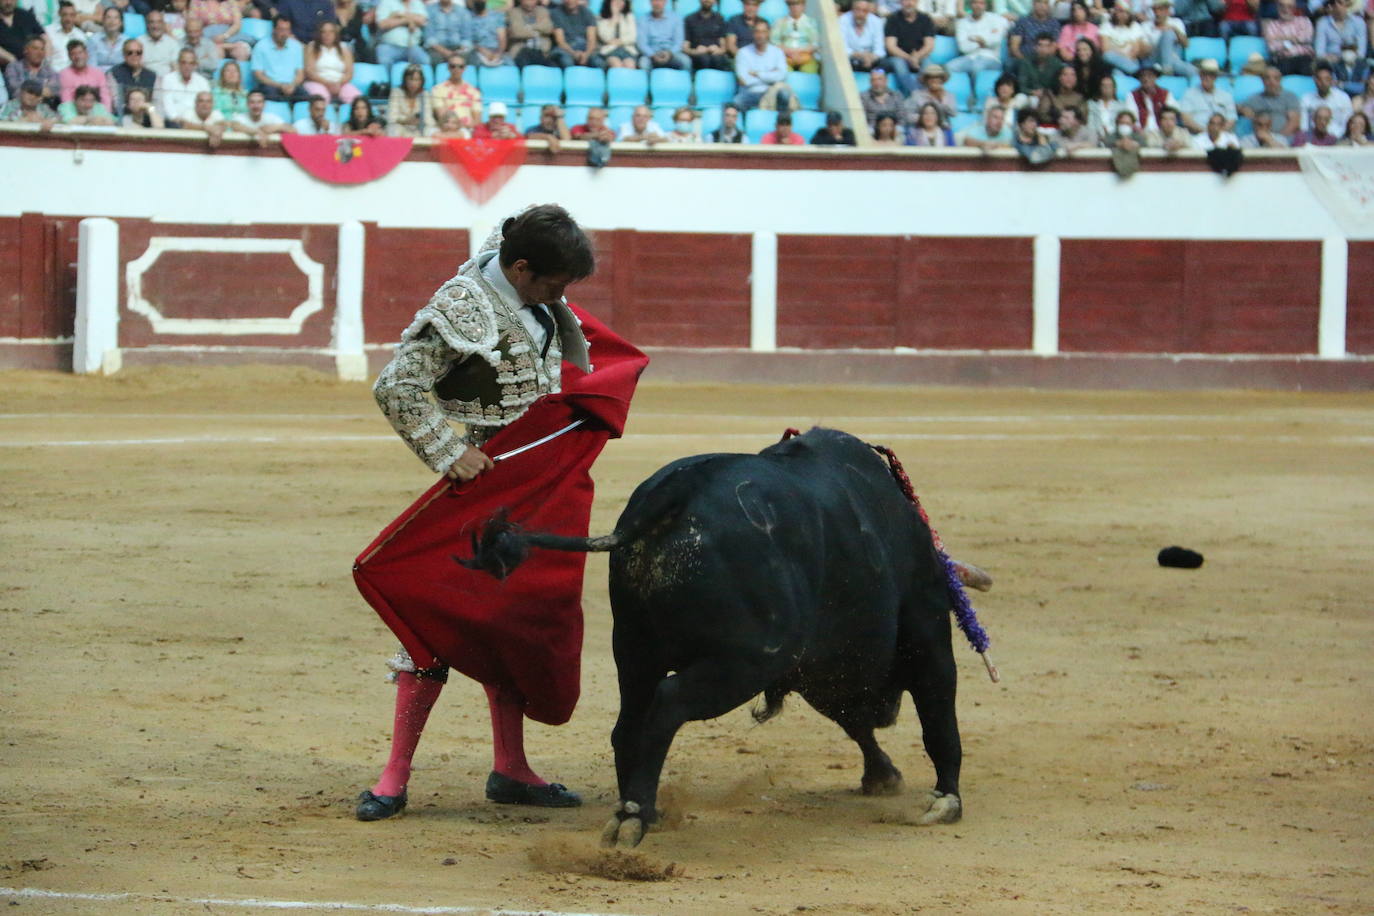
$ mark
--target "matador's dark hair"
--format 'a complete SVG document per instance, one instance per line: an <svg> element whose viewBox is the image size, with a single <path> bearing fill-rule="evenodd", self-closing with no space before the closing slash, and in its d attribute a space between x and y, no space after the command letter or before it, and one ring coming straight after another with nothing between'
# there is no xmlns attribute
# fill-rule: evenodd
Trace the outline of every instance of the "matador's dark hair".
<svg viewBox="0 0 1374 916"><path fill-rule="evenodd" d="M565 275L571 280L582 280L595 271L595 258L590 240L565 209L555 204L538 205L506 221L502 228L503 238L500 249L500 264L508 268L518 260L526 260L535 275L547 277Z"/></svg>

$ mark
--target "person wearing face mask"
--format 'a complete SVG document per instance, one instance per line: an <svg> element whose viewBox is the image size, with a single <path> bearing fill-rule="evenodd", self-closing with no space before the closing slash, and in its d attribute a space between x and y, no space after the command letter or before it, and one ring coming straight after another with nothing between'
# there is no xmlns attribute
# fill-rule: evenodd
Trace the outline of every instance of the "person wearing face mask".
<svg viewBox="0 0 1374 916"><path fill-rule="evenodd" d="M666 142L673 143L700 143L701 139L696 130L696 111L690 107L685 106L677 109L674 115L674 123L673 130L668 133Z"/></svg>

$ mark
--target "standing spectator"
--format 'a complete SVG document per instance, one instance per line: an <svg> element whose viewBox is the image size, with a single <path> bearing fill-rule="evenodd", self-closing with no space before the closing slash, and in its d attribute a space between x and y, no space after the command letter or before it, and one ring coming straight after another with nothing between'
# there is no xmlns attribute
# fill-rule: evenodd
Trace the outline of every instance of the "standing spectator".
<svg viewBox="0 0 1374 916"><path fill-rule="evenodd" d="M1346 146L1367 146L1374 142L1371 137L1370 121L1363 111L1355 111L1347 121L1347 125L1339 145Z"/></svg>
<svg viewBox="0 0 1374 916"><path fill-rule="evenodd" d="M1072 152L1082 149L1092 148L1098 145L1098 139L1092 135L1084 123L1082 116L1077 109L1070 107L1060 110L1057 125L1058 143L1059 147L1067 152Z"/></svg>
<svg viewBox="0 0 1374 916"><path fill-rule="evenodd" d="M935 105L941 116L941 122L947 124L958 112L958 104L952 92L945 88L948 74L940 64L927 63L920 72L920 88L906 99L901 110L901 121L904 126L916 125L922 107L927 104Z"/></svg>
<svg viewBox="0 0 1374 916"><path fill-rule="evenodd" d="M63 0L58 9L58 21L47 26L45 32L48 41L47 54L47 64L55 72L65 69L70 63L66 50L67 43L74 39L85 39L85 33L76 22L76 7L68 0ZM15 91L11 88L11 95Z"/></svg>
<svg viewBox="0 0 1374 916"><path fill-rule="evenodd" d="M650 146L667 139L667 134L652 118L652 113L648 106L640 105L635 107L630 121L622 126L617 139L622 142L643 142Z"/></svg>
<svg viewBox="0 0 1374 916"><path fill-rule="evenodd" d="M302 85L304 81L304 48L293 36L290 20L279 17L275 22L269 39L258 42L252 52L251 63L255 84L263 89L269 101L296 101L306 98ZM178 66L186 54L184 50Z"/></svg>
<svg viewBox="0 0 1374 916"><path fill-rule="evenodd" d="M168 32L164 14L159 10L150 10L145 19L147 32L142 38L143 58L143 66L158 76L173 69L182 44Z"/></svg>
<svg viewBox="0 0 1374 916"><path fill-rule="evenodd" d="M202 75L210 76L214 73L222 56L222 47L204 35L204 26L199 18L191 17L186 20L185 33L182 47L190 50L195 54L197 61L197 68Z"/></svg>
<svg viewBox="0 0 1374 916"><path fill-rule="evenodd" d="M759 16L760 0L743 0L742 11L726 21L727 31L726 39L728 52L732 57L738 54L739 50L750 45L753 41L753 30L756 22L763 21L766 25L768 21Z"/></svg>
<svg viewBox="0 0 1374 916"><path fill-rule="evenodd" d="M1142 25L1134 20L1129 5L1123 0L1118 0L1111 8L1109 23L1101 27L1099 32L1102 43L1102 58L1105 64L1133 75L1140 67L1140 61L1148 57L1152 48Z"/></svg>
<svg viewBox="0 0 1374 916"><path fill-rule="evenodd" d="M1244 100L1239 107L1239 113L1253 121L1260 112L1271 114L1272 123L1277 125L1277 131L1287 139L1292 138L1301 127L1301 104L1296 95L1282 87L1282 72L1276 67L1269 67L1263 74L1263 90Z"/></svg>
<svg viewBox="0 0 1374 916"><path fill-rule="evenodd" d="M419 65L411 64L405 68L400 85L394 86L391 91L387 107L388 135L403 137L421 137L430 136L437 126L429 95L424 88L424 75Z"/></svg>
<svg viewBox="0 0 1374 916"><path fill-rule="evenodd" d="M984 120L963 132L960 138L960 145L977 148L986 153L993 150L1010 148L1012 141L1012 130L1007 123L1004 109L998 105L991 105L984 110Z"/></svg>
<svg viewBox="0 0 1374 916"><path fill-rule="evenodd" d="M114 108L105 73L97 67L88 65L88 50L84 42L74 41L67 47L71 64L67 69L58 74L59 86L59 101L64 102L73 101L76 88L82 85L95 86L100 94L100 102L107 109Z"/></svg>
<svg viewBox="0 0 1374 916"><path fill-rule="evenodd" d="M1036 38L1034 56L1024 56L1015 63L1014 70L1019 91L1035 98L1037 102L1048 92L1054 88L1059 72L1063 67L1054 39L1047 34L1041 34Z"/></svg>
<svg viewBox="0 0 1374 916"><path fill-rule="evenodd" d="M949 71L975 74L983 71L1001 69L1001 51L1008 29L1008 22L1004 17L987 13L987 0L970 0L970 15L957 20L955 28L956 43L961 55L948 62Z"/></svg>
<svg viewBox="0 0 1374 916"><path fill-rule="evenodd" d="M722 120L720 126L710 132L709 137L710 143L748 144L747 136L739 123L740 115L740 109L732 103L727 103L722 110Z"/></svg>
<svg viewBox="0 0 1374 916"><path fill-rule="evenodd" d="M165 125L161 116L151 104L150 93L141 88L133 87L124 95L124 113L119 122L119 126L125 128L162 129Z"/></svg>
<svg viewBox="0 0 1374 916"><path fill-rule="evenodd" d="M1301 101L1303 127L1310 128L1314 121L1313 116L1316 110L1321 107L1327 108L1331 114L1330 131L1340 136L1344 133L1346 124L1353 110L1352 101L1346 92L1335 86L1333 70L1330 64L1324 62L1317 65L1314 72L1315 91L1304 96Z"/></svg>
<svg viewBox="0 0 1374 916"><path fill-rule="evenodd" d="M266 146L268 137L281 133L290 132L291 128L282 118L266 110L266 98L262 91L255 89L248 94L247 111L238 115L229 122L228 129L247 133L255 139L259 146Z"/></svg>
<svg viewBox="0 0 1374 916"><path fill-rule="evenodd" d="M487 0L469 0L469 8L472 14L472 25L474 49L468 60L469 64L481 67L495 67L510 63L510 59L506 52L507 48L507 35L505 14L487 8Z"/></svg>
<svg viewBox="0 0 1374 916"><path fill-rule="evenodd" d="M472 49L472 16L464 4L448 0L437 0L426 5L426 22L423 32L423 43L431 63L436 64L447 62L456 52L465 58Z"/></svg>
<svg viewBox="0 0 1374 916"><path fill-rule="evenodd" d="M839 29L846 48L852 70L859 72L871 71L884 56L883 23L873 12L873 0L855 0L850 10L839 17ZM986 4L986 0L974 0L975 4Z"/></svg>
<svg viewBox="0 0 1374 916"><path fill-rule="evenodd" d="M733 101L743 112L761 106L790 110L793 98L791 90L785 81L788 70L785 57L781 49L769 43L770 29L766 22L760 19L755 22L753 42L739 51L736 56L735 69L739 89Z"/></svg>
<svg viewBox="0 0 1374 916"><path fill-rule="evenodd" d="M1286 136L1273 129L1273 114L1266 109L1255 113L1252 119L1252 132L1240 140L1243 148L1284 149L1290 147L1290 141Z"/></svg>
<svg viewBox="0 0 1374 916"><path fill-rule="evenodd" d="M538 0L518 0L517 6L507 14L507 33L510 53L516 66L548 65L552 63L549 54L553 46L554 24L547 7L540 5Z"/></svg>
<svg viewBox="0 0 1374 916"><path fill-rule="evenodd" d="M50 105L55 105L61 93L61 87L58 74L46 62L46 45L42 36L33 36L28 39L23 46L21 55L4 67L4 78L9 98L18 98L20 86L25 82L31 80L38 82L42 88L42 94ZM73 39L79 43L85 45L83 39Z"/></svg>
<svg viewBox="0 0 1374 916"><path fill-rule="evenodd" d="M405 61L414 64L428 63L428 56L422 47L424 27L427 21L427 13L421 0L381 0L375 12L376 23L374 31L378 36L375 50L377 62L389 73L396 62Z"/></svg>
<svg viewBox="0 0 1374 916"><path fill-rule="evenodd" d="M1221 38L1228 41L1236 35L1259 36L1260 30L1257 16L1260 0L1224 0L1224 7L1219 25L1219 33Z"/></svg>
<svg viewBox="0 0 1374 916"><path fill-rule="evenodd" d="M857 146L854 132L843 124L843 117L838 111L827 112L825 125L817 130L810 141L812 145L827 146Z"/></svg>
<svg viewBox="0 0 1374 916"><path fill-rule="evenodd" d="M1079 85L1087 95L1091 96L1099 85L1102 76L1108 72L1108 68L1102 59L1100 48L1088 39L1079 39L1075 47L1075 54L1071 64L1077 75Z"/></svg>
<svg viewBox="0 0 1374 916"><path fill-rule="evenodd" d="M667 135L667 142L676 143L700 143L701 139L697 132L696 110L688 106L682 106L674 112L674 127Z"/></svg>
<svg viewBox="0 0 1374 916"><path fill-rule="evenodd" d="M44 31L32 12L17 6L17 0L0 0L0 64L7 68L10 63L22 56L24 45L30 37L43 37Z"/></svg>
<svg viewBox="0 0 1374 916"><path fill-rule="evenodd" d="M98 101L100 93L93 87L84 85L77 88L73 101L62 103L58 109L58 117L61 123L76 126L114 126L115 122L110 112Z"/></svg>
<svg viewBox="0 0 1374 916"><path fill-rule="evenodd" d="M883 67L894 76L898 90L907 96L916 89L916 76L924 62L934 49L935 27L931 18L917 9L917 0L901 0L900 12L889 17L885 25L885 46L888 56Z"/></svg>
<svg viewBox="0 0 1374 916"><path fill-rule="evenodd" d="M341 126L343 134L347 136L368 136L377 137L385 135L385 126L381 118L376 115L369 100L365 96L359 95L353 99L349 107L349 117Z"/></svg>
<svg viewBox="0 0 1374 916"><path fill-rule="evenodd" d="M1232 95L1225 90L1216 88L1221 66L1214 60L1205 58L1197 64L1199 84L1191 87L1184 93L1179 106L1184 125L1195 133L1201 133L1214 113L1223 115L1224 130L1232 130L1236 120L1236 108Z"/></svg>
<svg viewBox="0 0 1374 916"><path fill-rule="evenodd" d="M774 130L764 134L760 141L760 145L804 145L803 137L792 130L792 117L789 111L781 111L778 115Z"/></svg>
<svg viewBox="0 0 1374 916"><path fill-rule="evenodd" d="M332 0L274 0L278 16L286 18L292 23L292 36L304 46L317 39L321 25L325 23L339 25Z"/></svg>
<svg viewBox="0 0 1374 916"><path fill-rule="evenodd" d="M302 88L309 95L323 95L328 99L350 105L362 92L351 83L354 70L354 60L352 52L340 43L340 31L337 23L330 21L320 24L317 38L304 48L303 56L304 82Z"/></svg>
<svg viewBox="0 0 1374 916"><path fill-rule="evenodd" d="M356 62L372 62L372 57L368 42L363 35L364 20L367 14L360 8L358 0L334 0L334 16L340 27L340 41L353 52Z"/></svg>
<svg viewBox="0 0 1374 916"><path fill-rule="evenodd" d="M1170 107L1160 111L1156 130L1146 132L1146 147L1162 149L1171 156L1180 151L1195 149L1191 134L1181 126L1177 109Z"/></svg>
<svg viewBox="0 0 1374 916"><path fill-rule="evenodd" d="M586 123L572 127L570 133L571 139L599 143L609 143L615 141L615 133L607 124L607 112L605 108L593 107L588 110Z"/></svg>
<svg viewBox="0 0 1374 916"><path fill-rule="evenodd" d="M1185 26L1181 19L1170 15L1170 0L1152 0L1153 19L1142 26L1144 31L1153 48L1147 59L1156 64L1162 72L1191 79L1197 75L1197 68L1185 60L1180 49L1186 49L1189 40Z"/></svg>
<svg viewBox="0 0 1374 916"><path fill-rule="evenodd" d="M1069 21L1061 28L1057 41L1060 56L1066 62L1072 62L1076 56L1078 42L1086 40L1095 47L1100 47L1099 29L1096 23L1091 20L1089 7L1084 0L1075 0L1070 6Z"/></svg>
<svg viewBox="0 0 1374 916"><path fill-rule="evenodd" d="M107 74L111 98L114 104L112 111L116 114L121 114L125 109L125 99L128 92L134 88L142 89L150 98L155 87L158 75L145 66L145 52L142 42L138 39L126 39L123 50L124 62L110 69Z"/></svg>
<svg viewBox="0 0 1374 916"><path fill-rule="evenodd" d="M904 145L902 138L898 134L898 128L895 116L885 111L878 116L873 129L874 144L881 146L900 146Z"/></svg>
<svg viewBox="0 0 1374 916"><path fill-rule="evenodd" d="M1314 31L1311 19L1297 13L1296 0L1278 0L1277 18L1264 20L1262 29L1271 62L1285 75L1295 74L1308 75L1312 72Z"/></svg>
<svg viewBox="0 0 1374 916"><path fill-rule="evenodd" d="M547 104L541 107L540 121L525 132L526 139L545 141L552 152L557 152L562 141L571 139L570 132L565 120L564 113L557 104Z"/></svg>
<svg viewBox="0 0 1374 916"><path fill-rule="evenodd" d="M1086 121L1086 112L1087 98L1078 85L1076 72L1072 67L1064 66L1058 72L1054 87L1041 95L1038 110L1041 124L1055 125L1059 122L1061 113L1066 109L1073 109L1079 113L1080 121Z"/></svg>
<svg viewBox="0 0 1374 916"><path fill-rule="evenodd" d="M790 70L815 74L820 72L820 63L817 56L819 49L819 31L815 22L805 12L805 0L787 0L788 15L774 24L772 31L772 42L782 48Z"/></svg>
<svg viewBox="0 0 1374 916"><path fill-rule="evenodd" d="M1025 58L1036 52L1038 40L1042 35L1050 38L1052 49L1057 43L1062 25L1050 14L1050 0L1033 0L1031 13L1018 19L1010 32L1008 40L1008 51L1013 61Z"/></svg>
<svg viewBox="0 0 1374 916"><path fill-rule="evenodd" d="M18 94L7 102L0 110L0 122L13 123L39 123L45 131L57 122L52 109L45 103L41 84L29 79L20 85Z"/></svg>
<svg viewBox="0 0 1374 916"><path fill-rule="evenodd" d="M247 111L247 94L244 88L241 69L239 63L233 60L224 62L213 90L213 107L222 114L227 122L236 116Z"/></svg>
<svg viewBox="0 0 1374 916"><path fill-rule="evenodd" d="M1177 104L1170 92L1158 85L1158 69L1152 64L1143 64L1138 71L1140 86L1131 92L1130 99L1135 111L1137 124L1142 132L1158 129L1158 119L1161 112L1167 108L1177 108Z"/></svg>
<svg viewBox="0 0 1374 916"><path fill-rule="evenodd" d="M214 108L212 92L201 92L196 94L191 111L183 116L179 124L180 129L202 132L207 135L208 146L217 147L227 126L224 116Z"/></svg>
<svg viewBox="0 0 1374 916"><path fill-rule="evenodd" d="M1124 111L1130 111L1130 106L1124 101L1117 98L1117 89L1114 77L1110 74L1106 74L1100 79L1095 97L1090 98L1087 108L1088 112L1087 125L1089 132L1100 141L1105 139L1114 128L1120 113Z"/></svg>
<svg viewBox="0 0 1374 916"><path fill-rule="evenodd" d="M947 147L954 146L954 138L940 109L933 103L927 102L921 106L913 122L906 130L906 145L921 147Z"/></svg>
<svg viewBox="0 0 1374 916"><path fill-rule="evenodd" d="M157 78L154 91L154 104L169 127L177 127L182 119L193 112L195 99L199 93L212 91L210 85L204 76L197 72L195 54L189 49L183 49L179 55L176 69Z"/></svg>
<svg viewBox="0 0 1374 916"><path fill-rule="evenodd" d="M690 61L682 50L685 40L684 26L681 18L674 12L667 9L666 0L650 0L650 13L640 17L637 24L638 42L640 52L639 67L647 70L657 67L690 70Z"/></svg>
<svg viewBox="0 0 1374 916"><path fill-rule="evenodd" d="M555 47L551 55L554 64L562 68L573 66L596 66L597 39L596 35L597 19L584 4L584 0L564 0L562 6L554 8L550 14L554 25L553 39Z"/></svg>
<svg viewBox="0 0 1374 916"><path fill-rule="evenodd" d="M339 125L328 118L328 100L322 96L312 96L309 101L307 116L296 121L293 126L293 132L304 135L335 135L340 133Z"/></svg>
<svg viewBox="0 0 1374 916"><path fill-rule="evenodd" d="M901 110L903 100L901 96L889 88L886 73L882 68L871 71L869 89L859 95L870 131L875 127L878 115L882 113L891 113L895 118Z"/></svg>
<svg viewBox="0 0 1374 916"><path fill-rule="evenodd" d="M1239 149L1241 145L1237 137L1228 128L1225 116L1220 113L1213 113L1207 121L1205 130L1196 137L1196 147L1205 152L1215 149L1223 149L1230 148Z"/></svg>
<svg viewBox="0 0 1374 916"><path fill-rule="evenodd" d="M731 70L731 64L727 50L725 37L727 33L725 21L715 7L715 0L700 0L700 8L684 18L685 52L691 60L694 70L708 69L719 70Z"/></svg>
<svg viewBox="0 0 1374 916"><path fill-rule="evenodd" d="M1292 140L1292 147L1300 147L1308 145L1317 146L1335 146L1339 141L1339 136L1332 131L1332 110L1325 106L1320 106L1312 113L1312 122L1311 127L1298 132Z"/></svg>
<svg viewBox="0 0 1374 916"><path fill-rule="evenodd" d="M455 113L462 128L469 131L481 122L482 98L480 90L466 81L464 77L464 54L455 50L448 59L449 74L447 79L435 85L431 92L431 107L438 119L448 112Z"/></svg>
<svg viewBox="0 0 1374 916"><path fill-rule="evenodd" d="M125 38L123 15L116 7L105 7L101 19L101 31L91 36L87 43L90 54L90 64L104 70L108 70L122 62L122 51Z"/></svg>
<svg viewBox="0 0 1374 916"><path fill-rule="evenodd" d="M598 58L605 67L636 69L638 60L637 27L635 19L629 12L628 0L602 0L597 26Z"/></svg>
<svg viewBox="0 0 1374 916"><path fill-rule="evenodd" d="M1330 11L1328 15L1317 20L1314 48L1316 61L1332 64L1338 82L1349 85L1362 82L1367 68L1368 32L1365 21L1350 15L1350 0L1328 0L1326 6Z"/></svg>
<svg viewBox="0 0 1374 916"><path fill-rule="evenodd" d="M1219 31L1216 17L1225 10L1225 0L1175 0L1173 7L1174 15L1182 21L1189 36L1217 37Z"/></svg>
<svg viewBox="0 0 1374 916"><path fill-rule="evenodd" d="M253 52L252 44L241 35L242 13L240 6L233 0L191 0L186 18L196 18L204 25L204 36L219 46L222 56L228 56L240 60L248 60Z"/></svg>

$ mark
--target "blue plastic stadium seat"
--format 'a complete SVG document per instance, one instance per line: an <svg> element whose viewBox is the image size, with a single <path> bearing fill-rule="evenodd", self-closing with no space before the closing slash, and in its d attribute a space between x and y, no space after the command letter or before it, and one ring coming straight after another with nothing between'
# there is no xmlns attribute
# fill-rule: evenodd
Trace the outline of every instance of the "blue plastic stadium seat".
<svg viewBox="0 0 1374 916"><path fill-rule="evenodd" d="M821 111L801 109L792 113L793 123L793 131L801 136L808 143L817 131L824 127L826 115Z"/></svg>
<svg viewBox="0 0 1374 916"><path fill-rule="evenodd" d="M637 18L644 15L648 15L651 11L650 0L631 0L631 13ZM599 8L596 12L599 14Z"/></svg>
<svg viewBox="0 0 1374 916"><path fill-rule="evenodd" d="M507 65L496 67L481 67L478 72L478 87L482 94L484 104L500 101L509 105L518 102L520 70L516 66Z"/></svg>
<svg viewBox="0 0 1374 916"><path fill-rule="evenodd" d="M751 143L759 143L763 135L773 130L776 123L777 112L755 108L747 112L745 118L745 131Z"/></svg>
<svg viewBox="0 0 1374 916"><path fill-rule="evenodd" d="M125 39L140 38L146 35L146 22L143 15L133 12L125 12L123 16L124 28L124 35Z"/></svg>
<svg viewBox="0 0 1374 916"><path fill-rule="evenodd" d="M787 17L788 13L786 0L764 0L760 7L759 14L771 24L775 24L781 19Z"/></svg>
<svg viewBox="0 0 1374 916"><path fill-rule="evenodd" d="M610 106L637 105L644 104L648 88L648 77L644 71L636 69L614 68L607 71L607 84L608 102Z"/></svg>
<svg viewBox="0 0 1374 916"><path fill-rule="evenodd" d="M653 121L661 127L667 132L671 132L674 125L674 115L677 110L677 106L658 106L653 108Z"/></svg>
<svg viewBox="0 0 1374 916"><path fill-rule="evenodd" d="M1269 59L1267 44L1263 38L1256 36L1235 36L1230 39L1228 50L1229 68L1233 74L1240 74L1244 65L1252 53L1259 53L1265 60Z"/></svg>
<svg viewBox="0 0 1374 916"><path fill-rule="evenodd" d="M982 121L982 114L973 112L956 114L950 121L950 130L956 136L962 132L978 124Z"/></svg>
<svg viewBox="0 0 1374 916"><path fill-rule="evenodd" d="M635 106L627 105L622 106L615 106L608 109L607 124L618 133L623 125L630 122Z"/></svg>
<svg viewBox="0 0 1374 916"><path fill-rule="evenodd" d="M530 128L539 124L543 104L527 104L520 107L517 112L516 121L517 126L522 134Z"/></svg>
<svg viewBox="0 0 1374 916"><path fill-rule="evenodd" d="M364 92L375 82L389 83L388 74L382 65L358 62L354 64L353 73L350 83Z"/></svg>
<svg viewBox="0 0 1374 916"><path fill-rule="evenodd" d="M945 35L936 35L935 44L931 54L928 59L931 62L944 65L959 55L956 39Z"/></svg>
<svg viewBox="0 0 1374 916"><path fill-rule="evenodd" d="M729 19L743 11L743 4L742 0L723 0L718 5L719 10L723 18Z"/></svg>
<svg viewBox="0 0 1374 916"><path fill-rule="evenodd" d="M294 122L290 103L279 101L267 101L264 108L265 112L273 114L280 118L289 125Z"/></svg>
<svg viewBox="0 0 1374 916"><path fill-rule="evenodd" d="M1282 88L1295 94L1301 100L1305 95L1315 92L1315 83L1312 77L1294 74L1281 77Z"/></svg>
<svg viewBox="0 0 1374 916"><path fill-rule="evenodd" d="M558 103L561 99L563 88L563 71L556 67L537 65L528 65L522 69L521 80L524 104L539 104Z"/></svg>
<svg viewBox="0 0 1374 916"><path fill-rule="evenodd" d="M436 85L448 80L450 73L450 69L447 63L440 63L434 66L434 79ZM477 67L470 65L466 65L463 70L463 78L465 82L476 87L478 78ZM355 70L358 65L355 63Z"/></svg>
<svg viewBox="0 0 1374 916"><path fill-rule="evenodd" d="M605 96L605 73L601 69L593 67L572 66L565 70L563 76L567 105L601 106Z"/></svg>
<svg viewBox="0 0 1374 916"><path fill-rule="evenodd" d="M1244 74L1235 77L1231 91L1235 102L1239 105L1252 96L1263 91L1263 79L1257 75Z"/></svg>
<svg viewBox="0 0 1374 916"><path fill-rule="evenodd" d="M1188 87L1189 83L1188 78L1179 76L1162 76L1158 78L1158 85L1171 93L1176 102L1181 100Z"/></svg>
<svg viewBox="0 0 1374 916"><path fill-rule="evenodd" d="M869 90L871 86L871 74L867 71L858 71L853 74L857 90L861 94Z"/></svg>
<svg viewBox="0 0 1374 916"><path fill-rule="evenodd" d="M1001 74L996 70L985 70L977 73L974 79L974 96L971 110L978 110L988 97L994 95L996 82Z"/></svg>
<svg viewBox="0 0 1374 916"><path fill-rule="evenodd" d="M398 61L392 66L389 74L390 78L389 82L394 88L402 85L404 73L410 66L419 66L424 76L424 87L429 90L434 84L434 69L428 64L413 65L406 61Z"/></svg>
<svg viewBox="0 0 1374 916"><path fill-rule="evenodd" d="M786 81L796 94L800 107L804 109L819 109L821 94L821 76L792 70L787 76Z"/></svg>
<svg viewBox="0 0 1374 916"><path fill-rule="evenodd" d="M240 25L239 36L250 43L255 43L269 37L273 28L273 22L268 19L250 18L244 17Z"/></svg>
<svg viewBox="0 0 1374 916"><path fill-rule="evenodd" d="M691 75L687 71L664 68L654 68L649 76L649 89L654 106L680 106L688 103L692 87Z"/></svg>
<svg viewBox="0 0 1374 916"><path fill-rule="evenodd" d="M723 109L720 107L709 107L702 110L700 122L701 135L703 140L709 142L709 134L721 126L723 118Z"/></svg>
<svg viewBox="0 0 1374 916"><path fill-rule="evenodd" d="M1118 72L1114 74L1117 87L1117 99L1125 101L1135 89L1139 87L1140 83L1138 79L1132 76Z"/></svg>
<svg viewBox="0 0 1374 916"><path fill-rule="evenodd" d="M694 82L696 105L704 109L721 106L732 99L736 93L736 80L732 72L704 69L696 72Z"/></svg>
<svg viewBox="0 0 1374 916"><path fill-rule="evenodd" d="M1185 51L1185 59L1190 62L1210 58L1222 65L1227 59L1227 47L1224 39L1196 36L1189 39L1189 44Z"/></svg>
<svg viewBox="0 0 1374 916"><path fill-rule="evenodd" d="M1234 132L1239 139L1254 133L1253 125L1250 119L1243 117L1239 117L1236 123Z"/></svg>
<svg viewBox="0 0 1374 916"><path fill-rule="evenodd" d="M569 129L586 123L590 107L599 107L597 106L580 106L575 105L564 108L565 121Z"/></svg>
<svg viewBox="0 0 1374 916"><path fill-rule="evenodd" d="M972 86L969 73L952 73L946 87L954 96L959 110L963 111L972 110Z"/></svg>

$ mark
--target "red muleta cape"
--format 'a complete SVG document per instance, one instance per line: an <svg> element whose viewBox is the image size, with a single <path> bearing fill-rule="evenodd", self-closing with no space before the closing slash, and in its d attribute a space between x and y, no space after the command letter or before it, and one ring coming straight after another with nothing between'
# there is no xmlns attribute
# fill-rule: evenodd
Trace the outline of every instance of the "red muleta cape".
<svg viewBox="0 0 1374 916"><path fill-rule="evenodd" d="M589 344L590 374L564 362L561 393L542 398L485 444L483 450L492 457L538 440L581 418L584 424L546 443L497 463L495 468L462 485L443 478L391 523L354 562L354 579L361 593L397 636L419 669L443 663L485 684L512 690L523 696L525 714L536 721L557 725L569 720L578 698L583 624L581 598L585 553L535 550L515 574L503 581L459 565L452 557L471 553L471 533L502 508L520 525L565 536L587 536L593 492L589 469L609 439L622 434L634 388L649 358L586 313L574 307Z"/></svg>

